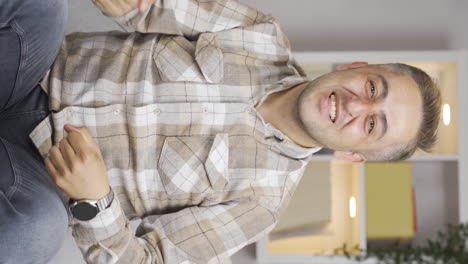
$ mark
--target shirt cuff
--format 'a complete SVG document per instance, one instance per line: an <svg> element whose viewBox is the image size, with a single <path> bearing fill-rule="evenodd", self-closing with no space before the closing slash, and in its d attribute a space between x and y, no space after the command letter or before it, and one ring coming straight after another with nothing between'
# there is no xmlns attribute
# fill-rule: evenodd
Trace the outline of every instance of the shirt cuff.
<svg viewBox="0 0 468 264"><path fill-rule="evenodd" d="M124 229L128 222L121 208L117 195L114 195L114 199L110 206L106 209L100 212L92 219L88 221L83 221L73 218L72 223L72 232L73 236L77 241L84 242L99 241L107 239L115 235L119 232Z"/></svg>
<svg viewBox="0 0 468 264"><path fill-rule="evenodd" d="M138 8L135 9L134 9L128 13L122 16L115 16L111 18L116 22L116 23L120 25L121 28L128 32L133 32L135 27L131 24L132 18L133 20L136 16L140 15ZM147 8L149 9L145 12L148 12L150 8Z"/></svg>
<svg viewBox="0 0 468 264"><path fill-rule="evenodd" d="M136 16L139 15L139 11L138 7L136 7L124 14L112 14L108 12L107 12L105 7L99 4L97 4L98 0L92 0L92 1L97 8L106 16L111 18L115 21L122 27L126 30L130 31L126 29L132 29L130 25L129 26L129 21ZM111 2L109 1L101 1L104 2Z"/></svg>

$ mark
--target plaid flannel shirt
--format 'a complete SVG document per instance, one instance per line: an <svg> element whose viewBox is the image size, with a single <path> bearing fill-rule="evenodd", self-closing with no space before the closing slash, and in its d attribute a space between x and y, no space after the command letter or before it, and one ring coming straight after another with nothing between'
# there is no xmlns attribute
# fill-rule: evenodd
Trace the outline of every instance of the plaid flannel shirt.
<svg viewBox="0 0 468 264"><path fill-rule="evenodd" d="M74 33L66 37L56 61L40 85L48 93L51 114L36 127L30 136L44 158L52 145L58 143L66 134L62 126L67 123L86 127L100 147L107 169L109 181L116 196L111 206L89 221L70 220L75 240L88 263L230 263L229 256L248 244L254 242L271 231L300 180L307 158L318 149L307 149L296 145L280 132L264 122L254 107L269 94L289 88L306 81L301 69L293 63L289 42L274 18L231 0L208 1L190 0L158 0L144 15L135 10L115 19L126 26L133 27L137 32ZM130 227L129 220L143 219L135 234Z"/></svg>

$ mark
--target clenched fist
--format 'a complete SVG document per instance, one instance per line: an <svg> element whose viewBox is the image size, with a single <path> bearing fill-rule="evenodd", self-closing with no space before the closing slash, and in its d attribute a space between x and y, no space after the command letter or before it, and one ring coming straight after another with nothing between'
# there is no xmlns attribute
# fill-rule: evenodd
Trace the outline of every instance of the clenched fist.
<svg viewBox="0 0 468 264"><path fill-rule="evenodd" d="M155 2L155 0L94 0L97 6L103 11L107 14L113 16L122 16L130 12L137 6L139 10L143 14L149 7L149 6Z"/></svg>
<svg viewBox="0 0 468 264"><path fill-rule="evenodd" d="M106 169L99 147L93 139L86 128L79 128L66 124L64 128L68 135L60 141L59 146L53 146L50 150L49 155L45 160L46 167L55 184L67 194L71 198L77 200L87 199L90 200L97 200L102 198L110 191Z"/></svg>

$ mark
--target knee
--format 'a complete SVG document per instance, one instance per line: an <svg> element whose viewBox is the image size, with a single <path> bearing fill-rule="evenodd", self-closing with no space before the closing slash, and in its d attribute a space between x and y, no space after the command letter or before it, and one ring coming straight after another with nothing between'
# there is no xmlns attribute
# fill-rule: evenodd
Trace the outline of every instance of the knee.
<svg viewBox="0 0 468 264"><path fill-rule="evenodd" d="M65 29L68 16L68 0L40 0L38 8L35 10L34 15L37 18L33 21L41 26L37 28L41 33L60 40L62 39L65 33Z"/></svg>
<svg viewBox="0 0 468 264"><path fill-rule="evenodd" d="M44 38L39 35L53 36L59 38L61 38L65 31L65 28L68 17L68 0L24 0L22 1L16 1L18 12L16 20L15 18L16 23L20 26L22 31L26 34L31 36L36 35L36 38Z"/></svg>
<svg viewBox="0 0 468 264"><path fill-rule="evenodd" d="M35 14L42 15L46 15L52 17L57 15L61 16L67 12L68 6L68 0L24 0L20 1L17 1L16 6L20 8L26 12L30 12L32 16Z"/></svg>
<svg viewBox="0 0 468 264"><path fill-rule="evenodd" d="M0 263L47 263L61 248L68 232L68 215L63 204L55 199L51 200L46 198L32 199L30 208L29 206L27 211L20 207L12 216L7 223L0 224L0 233L2 234L0 240Z"/></svg>

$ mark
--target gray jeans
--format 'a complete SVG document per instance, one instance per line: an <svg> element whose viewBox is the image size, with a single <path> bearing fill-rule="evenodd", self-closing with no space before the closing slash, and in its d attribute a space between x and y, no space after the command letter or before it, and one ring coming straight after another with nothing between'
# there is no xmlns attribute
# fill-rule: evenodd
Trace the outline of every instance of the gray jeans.
<svg viewBox="0 0 468 264"><path fill-rule="evenodd" d="M62 193L51 180L45 168L44 162L30 140L28 136L37 124L48 115L48 97L37 85L54 61L64 36L64 29L67 18L67 0L0 0L0 263L47 263L61 247L67 232L68 218L67 211L62 199Z"/></svg>

